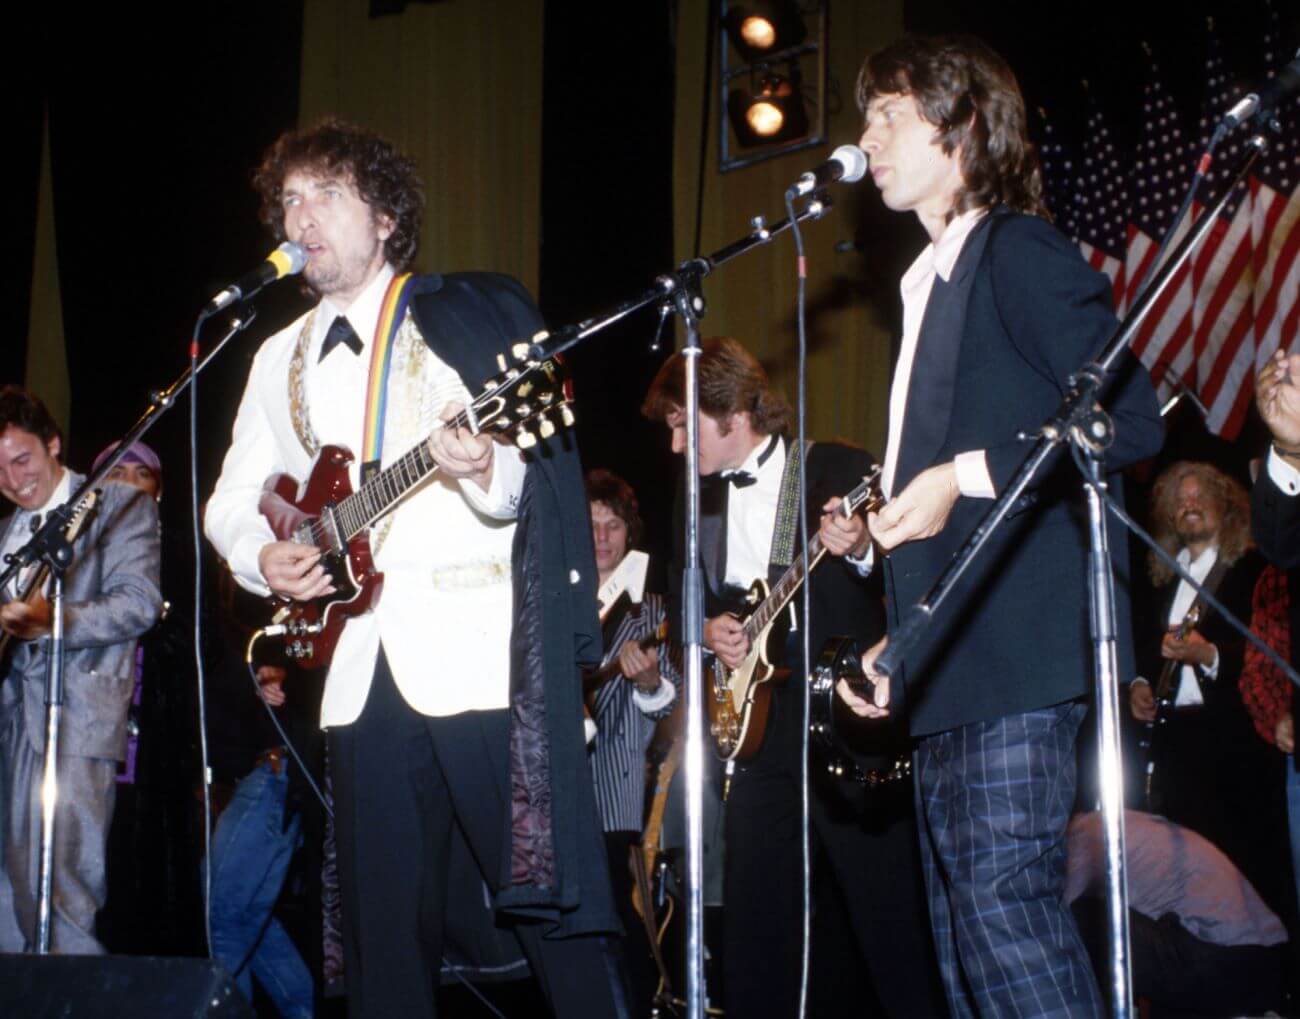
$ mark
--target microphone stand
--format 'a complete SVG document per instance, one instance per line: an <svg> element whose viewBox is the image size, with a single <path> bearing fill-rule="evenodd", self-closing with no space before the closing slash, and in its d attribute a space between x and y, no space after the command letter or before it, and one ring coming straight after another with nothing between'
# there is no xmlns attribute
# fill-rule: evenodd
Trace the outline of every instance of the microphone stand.
<svg viewBox="0 0 1300 1019"><path fill-rule="evenodd" d="M720 265L770 241L792 225L790 217L769 227L762 217L753 218L751 234L706 256L685 260L675 272L658 277L653 287L607 312L560 329L532 342L528 356L539 361L550 359L640 309L657 303L662 319L676 313L687 331L682 351L685 363L686 491L685 558L681 596L686 715L684 767L686 788L687 832L686 1019L704 1019L706 991L704 969L703 837L704 727L703 632L704 580L699 554L699 395L698 391L699 321L706 309L700 287L702 280ZM794 218L793 223L822 217L832 204L827 196L817 192Z"/></svg>
<svg viewBox="0 0 1300 1019"><path fill-rule="evenodd" d="M1251 137L1233 178L1216 203L1204 213L1164 263L1096 360L1082 367L1071 379L1071 389L1053 415L1039 428L1037 440L1016 474L923 598L908 610L875 663L875 671L892 679L953 588L1057 447L1069 442L1083 476L1089 512L1090 549L1089 566L1090 610L1098 698L1099 772L1106 866L1112 1012L1115 1019L1129 1019L1133 1013L1120 747L1113 581L1100 488L1105 487L1102 454L1114 439L1113 422L1096 401L1102 385L1155 302L1216 221L1234 190L1245 178L1268 144L1263 132Z"/></svg>
<svg viewBox="0 0 1300 1019"><path fill-rule="evenodd" d="M151 405L119 442L114 451L82 483L66 502L51 511L26 544L6 557L7 564L0 576L0 590L22 569L40 560L48 568L51 581L51 633L47 643L45 745L42 771L36 953L49 954L51 946L54 828L58 794L57 766L62 710L64 702L64 575L72 560L72 548L66 537L75 510L91 492L95 492L124 454L170 407L192 379L236 335L254 320L256 311L246 304L232 317L226 333L196 367L186 369L166 390L150 393Z"/></svg>

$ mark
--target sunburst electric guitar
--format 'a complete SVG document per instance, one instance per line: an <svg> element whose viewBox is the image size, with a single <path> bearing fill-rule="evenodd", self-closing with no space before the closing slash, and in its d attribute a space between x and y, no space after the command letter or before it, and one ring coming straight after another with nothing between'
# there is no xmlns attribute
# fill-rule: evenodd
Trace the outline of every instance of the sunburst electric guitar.
<svg viewBox="0 0 1300 1019"><path fill-rule="evenodd" d="M286 654L307 669L327 666L346 620L366 612L380 597L384 576L374 569L368 530L439 469L430 449L431 434L353 492L347 471L354 454L342 446L322 446L304 483L284 473L268 478L259 506L277 538L315 546L324 551L321 560L336 589L335 593L305 602L276 599L275 623L282 626ZM540 361L527 359L527 343L514 346L515 367L507 367L504 355L499 357L500 374L490 378L474 401L449 423L475 432L494 432L508 437L523 450L573 423L572 395L559 359Z"/></svg>
<svg viewBox="0 0 1300 1019"><path fill-rule="evenodd" d="M733 670L715 658L706 696L710 717L710 730L718 756L724 760L743 760L752 757L761 746L770 704L771 682L777 670L770 662L779 649L773 639L781 613L805 580L803 555L798 557L771 589L761 577L754 581L744 596L744 608L739 612L750 647L749 655ZM875 511L885 502L879 488L880 469L878 465L844 498L838 511L847 517L858 511ZM809 569L815 568L827 553L818 536L810 535L807 558Z"/></svg>

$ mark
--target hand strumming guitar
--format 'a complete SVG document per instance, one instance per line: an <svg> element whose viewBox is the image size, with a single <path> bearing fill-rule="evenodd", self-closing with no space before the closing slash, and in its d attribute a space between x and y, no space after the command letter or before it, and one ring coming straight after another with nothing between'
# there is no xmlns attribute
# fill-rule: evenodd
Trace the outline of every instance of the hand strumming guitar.
<svg viewBox="0 0 1300 1019"><path fill-rule="evenodd" d="M0 607L0 628L20 640L31 640L44 636L51 631L52 620L50 603L43 596L37 595L28 602L12 601Z"/></svg>
<svg viewBox="0 0 1300 1019"><path fill-rule="evenodd" d="M313 546L289 541L279 541L265 544L258 553L259 570L272 592L281 597L301 601L310 601L336 591L329 575L320 563L321 550Z"/></svg>
<svg viewBox="0 0 1300 1019"><path fill-rule="evenodd" d="M735 615L725 614L705 620L703 645L713 652L728 668L735 669L742 663L750 651L750 643L745 634L742 622Z"/></svg>
<svg viewBox="0 0 1300 1019"><path fill-rule="evenodd" d="M653 694L661 684L657 653L642 648L637 640L628 640L622 646L618 654L619 668L624 677L633 683L638 690L644 694Z"/></svg>

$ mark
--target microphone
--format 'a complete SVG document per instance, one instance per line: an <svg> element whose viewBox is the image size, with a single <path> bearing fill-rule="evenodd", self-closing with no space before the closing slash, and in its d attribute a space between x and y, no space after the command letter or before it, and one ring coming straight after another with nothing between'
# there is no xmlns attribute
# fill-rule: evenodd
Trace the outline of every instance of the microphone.
<svg viewBox="0 0 1300 1019"><path fill-rule="evenodd" d="M1253 117L1268 118L1280 103L1300 91L1300 49L1295 58L1280 70L1259 89L1246 95L1233 106L1224 117L1222 124L1224 129L1233 129Z"/></svg>
<svg viewBox="0 0 1300 1019"><path fill-rule="evenodd" d="M305 250L298 244L286 241L278 246L259 266L219 293L205 306L203 314L207 318L236 302L252 296L268 284L285 276L299 274L306 265L307 257Z"/></svg>
<svg viewBox="0 0 1300 1019"><path fill-rule="evenodd" d="M790 190L796 196L807 195L830 183L838 181L846 183L857 182L867 173L868 161L864 152L857 145L846 144L838 147L831 155L830 159L802 175Z"/></svg>

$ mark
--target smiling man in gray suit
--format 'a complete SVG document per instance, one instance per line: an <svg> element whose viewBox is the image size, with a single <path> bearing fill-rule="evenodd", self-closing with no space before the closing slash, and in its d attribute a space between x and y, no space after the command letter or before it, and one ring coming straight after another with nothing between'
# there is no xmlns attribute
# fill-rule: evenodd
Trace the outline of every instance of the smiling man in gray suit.
<svg viewBox="0 0 1300 1019"><path fill-rule="evenodd" d="M111 482L73 545L73 559L65 580L65 695L58 770L59 800L55 818L52 949L59 953L92 954L104 951L94 935L95 914L105 901L105 845L114 803L114 772L126 746L126 722L134 675L136 639L155 623L162 605L159 589L159 528L155 503L144 491ZM0 629L11 636L0 669L0 781L2 865L0 869L0 909L12 897L14 917L0 916L0 951L34 950L36 935L41 772L43 766L47 646L51 623L50 604L39 590L25 602L15 597L27 578L24 570L0 595ZM60 431L40 400L16 386L0 388L0 492L17 510L0 520L0 557L16 551L30 536L37 517L62 504L84 479L62 466Z"/></svg>

